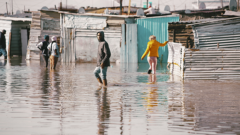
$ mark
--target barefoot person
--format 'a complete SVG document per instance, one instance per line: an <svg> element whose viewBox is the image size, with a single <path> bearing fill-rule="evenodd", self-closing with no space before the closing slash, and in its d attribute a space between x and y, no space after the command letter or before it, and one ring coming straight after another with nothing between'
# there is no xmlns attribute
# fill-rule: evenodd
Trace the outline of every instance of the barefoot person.
<svg viewBox="0 0 240 135"><path fill-rule="evenodd" d="M163 44L158 42L156 39L157 38L153 35L152 34L149 38L150 41L148 43L147 48L144 54L142 55L141 59L142 61L147 54L148 54L148 62L150 66L149 71L148 69L148 74L151 74L151 71L154 75L156 73L157 59L158 56L159 58L158 51L159 47L164 47L168 42L169 41L165 41Z"/></svg>
<svg viewBox="0 0 240 135"><path fill-rule="evenodd" d="M109 65L110 67L110 62L109 58L111 57L111 53L107 42L105 41L104 37L104 33L105 32L101 31L97 33L97 37L99 42L98 48L97 59L97 66L94 71L94 74L100 84L104 84L102 85L107 86L107 78L106 80L107 73L107 69ZM102 72L102 80L101 77L99 75L100 72Z"/></svg>
<svg viewBox="0 0 240 135"><path fill-rule="evenodd" d="M0 56L2 56L3 54L5 61L7 58L6 44L6 37L5 39L6 30L3 29L1 33L0 31Z"/></svg>
<svg viewBox="0 0 240 135"><path fill-rule="evenodd" d="M44 60L46 65L44 66L48 67L48 63L49 57L48 48L47 48L49 44L49 36L47 35L45 35L44 38L45 41L41 42L36 45L38 49L40 49L42 52L42 56Z"/></svg>
<svg viewBox="0 0 240 135"><path fill-rule="evenodd" d="M50 62L50 69L55 69L56 68L57 60L58 62L59 52L59 48L56 42L57 40L58 39L54 36L50 39L52 39L52 44L51 42L48 46L49 51L51 51Z"/></svg>

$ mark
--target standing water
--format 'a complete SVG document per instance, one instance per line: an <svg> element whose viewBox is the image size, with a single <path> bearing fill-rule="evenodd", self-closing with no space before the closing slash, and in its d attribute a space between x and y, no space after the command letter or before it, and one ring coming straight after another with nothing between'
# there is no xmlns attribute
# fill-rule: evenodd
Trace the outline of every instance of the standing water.
<svg viewBox="0 0 240 135"><path fill-rule="evenodd" d="M99 87L94 75L95 63L58 64L55 71L44 68L44 64L37 61L25 61L24 57L19 57L4 61L0 61L0 134L3 135L61 135L73 135L86 134L93 135L97 134L106 135L173 135L198 134L240 134L240 83L231 81L213 81L209 80L205 81L180 81L180 79L169 74L165 64L159 64L157 68L157 75L147 75L148 63L118 65L114 64L108 68L108 88L103 88Z"/></svg>

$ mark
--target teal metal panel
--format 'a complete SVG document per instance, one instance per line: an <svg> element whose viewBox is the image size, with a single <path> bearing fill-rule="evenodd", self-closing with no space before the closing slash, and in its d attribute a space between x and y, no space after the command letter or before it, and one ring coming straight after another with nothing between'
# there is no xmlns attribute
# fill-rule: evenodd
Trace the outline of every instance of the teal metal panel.
<svg viewBox="0 0 240 135"><path fill-rule="evenodd" d="M161 43L168 41L168 23L171 22L175 22L179 21L179 16L177 15L173 16L166 16L150 18L145 18L137 19L137 24L138 32L137 30L138 50L138 62L147 62L147 57L143 58L145 59L141 61L141 57L145 51L147 47L147 43L149 42L149 36L151 35L155 35L158 42L159 41ZM167 45L164 47L160 47L159 50L159 55L158 62L167 63L168 57L168 49Z"/></svg>

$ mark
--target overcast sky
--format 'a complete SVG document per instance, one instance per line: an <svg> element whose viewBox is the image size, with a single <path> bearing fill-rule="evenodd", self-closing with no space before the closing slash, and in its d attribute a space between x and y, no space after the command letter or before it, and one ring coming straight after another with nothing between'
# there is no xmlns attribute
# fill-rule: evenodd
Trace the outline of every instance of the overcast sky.
<svg viewBox="0 0 240 135"><path fill-rule="evenodd" d="M0 0L0 13L6 13L6 1L8 4L8 11L11 11L12 9L12 1L13 1L13 11L15 14L17 10L23 11L25 5L25 10L30 9L31 11L35 11L40 9L44 6L46 6L49 8L54 7L55 4L58 8L60 2L62 1L63 5L66 5L66 1L67 1L67 5L69 5L73 6L78 9L79 8L83 6L85 7L88 6L99 7L103 7L118 6L120 5L116 2L113 2L113 0L5 0ZM177 10L181 9L185 9L185 5L187 9L192 9L192 2L194 2L197 0L150 0L148 1L153 3L153 7L157 7L159 3L160 7L160 10L164 10L165 5L169 5L172 11L173 9ZM136 4L136 6L141 7L143 2L146 2L146 0L131 0L132 2L132 4ZM123 5L127 5L129 4L129 0L123 0ZM213 0L212 0L210 1L215 1Z"/></svg>

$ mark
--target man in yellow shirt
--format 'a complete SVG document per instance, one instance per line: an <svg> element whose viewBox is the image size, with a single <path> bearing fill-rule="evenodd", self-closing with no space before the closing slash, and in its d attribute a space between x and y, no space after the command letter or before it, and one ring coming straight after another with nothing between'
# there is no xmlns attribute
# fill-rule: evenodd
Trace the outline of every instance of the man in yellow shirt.
<svg viewBox="0 0 240 135"><path fill-rule="evenodd" d="M151 72L151 70L154 75L156 72L157 61L157 57L159 57L158 52L159 47L164 47L168 42L169 41L165 41L163 44L158 42L156 39L157 38L153 35L152 34L149 38L150 42L149 40L147 48L144 54L142 55L141 59L142 61L147 54L148 54L148 62L150 66L149 71L148 69L148 74L152 73Z"/></svg>

